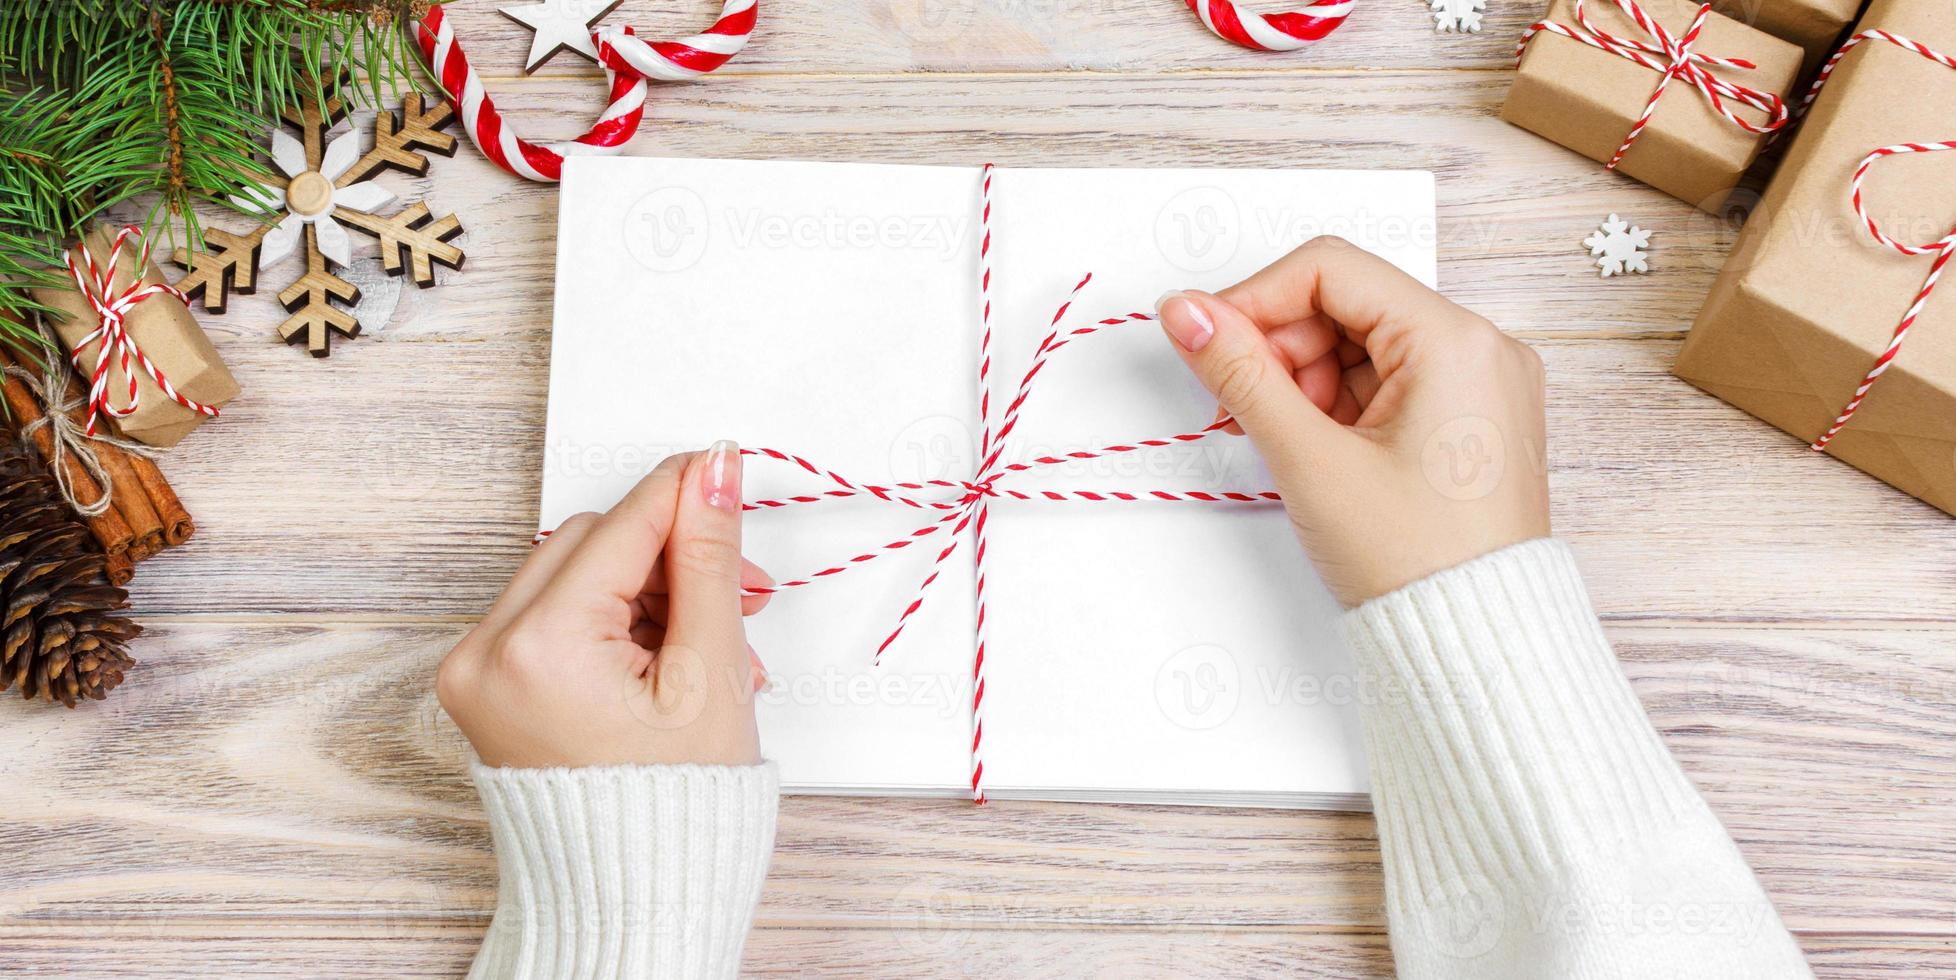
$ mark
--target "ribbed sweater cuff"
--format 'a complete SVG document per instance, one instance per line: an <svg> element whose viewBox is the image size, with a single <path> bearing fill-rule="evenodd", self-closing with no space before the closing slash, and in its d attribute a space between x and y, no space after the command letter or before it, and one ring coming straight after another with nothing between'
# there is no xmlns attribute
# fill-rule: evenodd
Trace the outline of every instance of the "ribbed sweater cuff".
<svg viewBox="0 0 1956 980"><path fill-rule="evenodd" d="M1572 556L1561 542L1545 539L1516 545L1423 580L1352 610L1344 624L1362 672L1372 675L1383 693L1365 709L1368 745L1382 794L1392 794L1396 831L1410 836L1396 843L1424 856L1409 869L1437 880L1459 875L1505 877L1548 871L1572 856L1613 849L1630 840L1657 840L1681 818L1711 818L1659 739L1622 674L1589 601Z"/></svg>
<svg viewBox="0 0 1956 980"><path fill-rule="evenodd" d="M730 977L736 975L773 846L779 790L775 766L729 767L684 765L533 769L491 768L477 764L472 772L487 812L501 874L498 906L489 932L470 978L635 977Z"/></svg>
<svg viewBox="0 0 1956 980"><path fill-rule="evenodd" d="M1348 613L1345 624L1360 670L1376 695L1362 702L1397 967L1407 980L1554 977L1570 980L1629 977L1786 978L1811 974L1735 845L1665 749L1619 669L1566 547L1550 539L1511 547L1405 587Z"/></svg>

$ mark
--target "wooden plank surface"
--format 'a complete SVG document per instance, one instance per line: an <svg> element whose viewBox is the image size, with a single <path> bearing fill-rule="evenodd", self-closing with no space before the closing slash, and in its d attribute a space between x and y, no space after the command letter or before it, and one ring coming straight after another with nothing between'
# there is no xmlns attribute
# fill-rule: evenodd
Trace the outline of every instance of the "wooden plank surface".
<svg viewBox="0 0 1956 980"><path fill-rule="evenodd" d="M1212 36L1179 0L869 0L819 7L761 3L758 29L744 52L720 71L719 75L1091 71L1116 72L1200 71L1221 69L1306 71L1360 68L1500 69L1513 65L1516 39L1546 4L1491 2L1482 33L1434 36L1431 15L1421 0L1380 0L1305 55L1279 58L1241 48ZM513 75L523 63L531 41L528 30L495 13L497 4L466 2L450 5L452 19L465 49L485 73ZM671 39L695 33L710 25L720 5L709 0L657 5L631 0L604 21L611 26L631 25L646 39ZM538 77L598 75L594 63L560 53L536 73ZM1242 4L1245 10L1274 11L1282 7Z"/></svg>
<svg viewBox="0 0 1956 980"><path fill-rule="evenodd" d="M1535 345L1550 365L1550 469L1558 531L1573 543L1631 678L1662 733L1739 841L1823 977L1908 977L1956 973L1956 603L1947 518L1694 391L1665 372L1734 234L1730 226L1498 122L1514 38L1538 4L1495 4L1484 35L1434 37L1416 0L1371 3L1347 29L1305 56L1261 57L1212 38L1172 0L874 0L805 10L764 8L761 34L722 77L656 89L635 153L1021 166L1421 167L1440 178L1442 281L1450 294ZM406 290L393 323L316 363L270 336L284 270L266 269L266 290L205 321L248 395L165 464L203 528L192 546L143 566L134 599L147 625L138 672L109 702L70 714L0 700L0 972L25 976L454 976L465 966L493 903L494 867L460 739L427 690L433 664L495 593L528 546L542 465L555 191L504 178L467 147L423 180L381 179L462 218L470 262L433 291ZM804 799L785 801L780 842L746 965L752 974L1224 975L1389 976L1376 841L1366 815L1143 807ZM525 134L572 136L603 93L598 74L562 56L532 79L506 77L528 36L480 1L450 8L501 103ZM1602 281L1578 242L1612 211L1656 231L1651 277ZM704 27L711 5L628 2L612 20L664 38Z"/></svg>
<svg viewBox="0 0 1956 980"><path fill-rule="evenodd" d="M155 623L139 674L111 700L74 715L0 701L0 725L10 750L0 851L14 856L0 891L0 922L100 924L199 916L345 917L384 912L405 921L480 917L493 904L494 868L479 808L464 772L466 746L428 692L427 677L465 625L223 624L193 619ZM1956 664L1956 629L1870 631L1728 626L1630 626L1611 629L1620 654L1656 724L1734 834L1796 929L1948 935L1956 857L1946 845L1956 768L1956 714L1948 702ZM1368 815L1000 802L981 810L961 801L806 798L787 800L760 921L778 927L967 923L979 927L1127 926L1377 928L1383 925L1377 851Z"/></svg>
<svg viewBox="0 0 1956 980"><path fill-rule="evenodd" d="M867 959L891 976L975 976L1099 978L1118 980L1140 976L1276 976L1330 980L1382 980L1393 976L1390 952L1383 935L1277 930L1085 930L787 929L762 926L750 935L742 973L753 976L863 976ZM199 980L214 975L250 977L433 978L458 976L465 970L479 939L479 925L319 925L250 929L228 923L172 924L142 933L115 933L113 943L79 944L61 931L0 929L0 957L17 975ZM1928 937L1801 937L1802 946L1820 980L1905 980L1956 973L1956 942Z"/></svg>

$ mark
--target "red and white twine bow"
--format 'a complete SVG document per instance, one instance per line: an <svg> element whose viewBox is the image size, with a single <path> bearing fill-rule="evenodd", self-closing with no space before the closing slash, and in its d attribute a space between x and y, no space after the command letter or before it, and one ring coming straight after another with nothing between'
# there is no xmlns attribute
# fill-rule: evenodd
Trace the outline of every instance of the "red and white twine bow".
<svg viewBox="0 0 1956 980"><path fill-rule="evenodd" d="M1242 15L1230 0L1185 0L1187 5L1213 34L1244 47L1266 51L1289 51L1301 49L1321 40L1342 25L1349 16L1355 0L1313 0L1301 11Z"/></svg>
<svg viewBox="0 0 1956 980"><path fill-rule="evenodd" d="M164 373L150 361L126 330L125 319L130 310L145 299L165 294L187 304L188 300L176 287L163 283L143 284L144 272L150 264L150 244L143 239L128 285L118 292L112 286L125 242L132 237L142 240L139 229L128 225L118 231L104 265L98 266L86 243L64 252L63 259L74 282L98 318L98 326L75 344L71 357L77 368L88 371L90 381L86 435L95 436L100 415L123 419L135 413L141 404L137 376L132 370L132 361L154 381L165 397L190 410L215 418L220 410L193 400L177 391ZM127 381L127 405L119 410L111 403L107 389L111 367L117 364ZM91 343L99 344L93 370L83 368L83 350Z"/></svg>
<svg viewBox="0 0 1956 980"><path fill-rule="evenodd" d="M1956 139L1923 143L1902 143L1877 148L1863 158L1851 179L1851 203L1866 232L1875 242L1905 256L1935 255L1926 278L1885 347L1832 425L1809 448L1822 452L1855 415L1877 381L1893 363L1956 252L1956 229L1940 240L1924 245L1907 244L1888 235L1866 210L1862 186L1867 174L1875 162L1898 155L1956 150ZM1810 105L1843 57L1864 40L1879 40L1898 46L1946 67L1956 69L1956 59L1910 39L1880 30L1867 30L1852 36L1829 60L1804 101L1803 110Z"/></svg>
<svg viewBox="0 0 1956 980"><path fill-rule="evenodd" d="M1605 168L1615 169L1644 132L1671 80L1678 77L1696 89L1719 115L1749 133L1764 134L1781 130L1789 120L1789 109L1779 95L1736 84L1713 73L1715 69L1756 70L1756 64L1744 59L1712 56L1693 51L1713 6L1702 4L1683 36L1672 35L1634 0L1612 0L1651 40L1645 41L1613 35L1596 27L1589 19L1584 0L1576 0L1577 27L1546 21L1530 25L1518 42L1516 57L1518 65L1533 37L1544 32L1560 35L1624 58L1661 74L1641 113ZM1735 113L1727 100L1750 106L1768 114L1766 123L1755 123Z"/></svg>
<svg viewBox="0 0 1956 980"><path fill-rule="evenodd" d="M571 155L606 155L618 153L636 132L643 119L648 80L677 81L694 79L717 69L744 47L756 24L757 0L726 0L719 17L705 32L673 41L651 43L638 38L630 27L602 29L593 33L599 58L607 72L609 91L608 105L589 131L569 142L534 143L521 139L508 128L456 38L443 7L434 5L415 26L415 41L425 63L454 103L472 142L498 166L525 179L547 182L559 181L564 158Z"/></svg>
<svg viewBox="0 0 1956 980"><path fill-rule="evenodd" d="M747 511L773 509L863 495L934 514L932 521L904 536L800 578L746 591L748 595L769 594L808 585L906 548L949 528L948 537L892 630L876 649L877 663L922 605L947 560L964 545L965 531L970 530L975 573L976 637L973 663L971 781L974 801L985 802L982 754L986 643L986 530L992 500L1120 502L1270 502L1282 499L1274 492L1022 490L999 484L1011 476L1051 466L1198 441L1230 424L1227 417L1194 432L1050 455L1024 461L1004 462L1006 440L1014 432L1035 380L1052 355L1080 337L1121 325L1155 319L1151 313L1137 313L1108 317L1080 327L1064 328L1061 321L1092 276L1084 277L1059 307L1024 376L1001 414L994 411L992 377L991 230L990 223L993 168L986 164L981 177L981 232L979 274L981 310L978 382L981 425L980 464L971 480L931 480L880 485L857 482L797 455L772 448L742 449L743 454L788 462L838 487L834 490L744 503ZM948 499L922 499L934 491L951 491Z"/></svg>

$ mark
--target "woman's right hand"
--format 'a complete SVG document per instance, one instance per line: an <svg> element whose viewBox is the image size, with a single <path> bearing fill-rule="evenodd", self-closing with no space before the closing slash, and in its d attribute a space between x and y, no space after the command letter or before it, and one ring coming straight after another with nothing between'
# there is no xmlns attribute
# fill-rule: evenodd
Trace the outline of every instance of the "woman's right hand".
<svg viewBox="0 0 1956 980"><path fill-rule="evenodd" d="M1186 362L1250 438L1275 476L1293 526L1324 580L1341 601L1352 606L1490 552L1549 534L1542 363L1534 351L1375 256L1342 240L1316 238L1221 295L1171 291L1158 304L1162 325Z"/></svg>

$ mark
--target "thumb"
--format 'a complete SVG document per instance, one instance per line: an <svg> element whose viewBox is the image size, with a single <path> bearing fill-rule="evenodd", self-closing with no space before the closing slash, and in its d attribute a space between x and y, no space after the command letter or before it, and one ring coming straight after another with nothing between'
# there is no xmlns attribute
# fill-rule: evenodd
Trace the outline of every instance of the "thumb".
<svg viewBox="0 0 1956 980"><path fill-rule="evenodd" d="M733 442L721 441L691 460L682 477L673 527L663 555L670 602L666 641L705 655L707 662L746 665L746 647L741 618L741 455Z"/></svg>
<svg viewBox="0 0 1956 980"><path fill-rule="evenodd" d="M1329 433L1343 428L1313 404L1296 383L1291 369L1255 323L1228 302L1201 291L1171 291L1156 302L1160 323L1189 367L1272 463L1299 460L1308 441L1330 438Z"/></svg>

